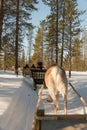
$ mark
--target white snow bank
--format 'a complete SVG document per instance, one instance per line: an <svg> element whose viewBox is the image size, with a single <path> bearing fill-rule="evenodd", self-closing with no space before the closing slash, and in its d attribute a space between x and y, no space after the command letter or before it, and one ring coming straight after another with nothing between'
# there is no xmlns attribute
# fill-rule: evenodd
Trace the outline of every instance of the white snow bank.
<svg viewBox="0 0 87 130"><path fill-rule="evenodd" d="M0 92L1 92L0 99L0 103L1 105L3 101L3 106L4 108L5 107L3 112L2 113L1 117L0 118L0 130L32 130L32 122L33 120L36 107L37 97L37 95L35 91L29 87L29 85L25 83L24 82L22 78L22 76L18 76L18 78L14 75L3 74L2 72L2 75L0 75L1 78L0 79L1 80L2 77ZM2 92L2 88L6 89L6 90L3 94ZM6 102L5 101L7 98L8 96L7 104L5 104ZM32 84L31 80L30 79L30 84ZM2 85L3 83L3 87ZM6 85L7 83L7 87ZM3 97L3 99L1 98ZM6 105L4 106L4 104ZM2 109L1 107L0 109ZM2 97L1 96L2 94Z"/></svg>

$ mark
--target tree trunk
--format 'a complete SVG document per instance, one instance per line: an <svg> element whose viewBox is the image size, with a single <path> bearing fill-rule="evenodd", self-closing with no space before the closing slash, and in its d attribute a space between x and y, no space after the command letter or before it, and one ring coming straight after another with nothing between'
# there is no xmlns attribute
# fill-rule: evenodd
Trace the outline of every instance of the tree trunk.
<svg viewBox="0 0 87 130"><path fill-rule="evenodd" d="M56 0L57 3L56 8L56 44L55 42L56 50L55 48L56 54L56 62L58 65L58 2L60 1Z"/></svg>
<svg viewBox="0 0 87 130"><path fill-rule="evenodd" d="M15 47L15 72L18 76L18 43L19 29L19 0L17 0L17 4L16 13L16 34Z"/></svg>
<svg viewBox="0 0 87 130"><path fill-rule="evenodd" d="M1 50L2 38L2 32L3 20L3 0L0 0L0 52Z"/></svg>
<svg viewBox="0 0 87 130"><path fill-rule="evenodd" d="M59 66L63 67L63 57L64 45L64 34L65 22L64 24L65 20L65 4L64 2L63 11L63 23L62 36L62 42L61 55L61 65Z"/></svg>
<svg viewBox="0 0 87 130"><path fill-rule="evenodd" d="M71 20L70 22L70 39L69 52L69 77L71 77L71 57L72 59L71 52L71 47L72 40L71 36L72 38L71 28L72 24L71 26Z"/></svg>

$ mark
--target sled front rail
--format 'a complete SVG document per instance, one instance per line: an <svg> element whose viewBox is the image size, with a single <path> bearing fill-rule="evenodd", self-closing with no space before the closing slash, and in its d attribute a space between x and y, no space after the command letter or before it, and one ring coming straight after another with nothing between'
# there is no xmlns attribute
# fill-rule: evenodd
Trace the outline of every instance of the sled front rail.
<svg viewBox="0 0 87 130"><path fill-rule="evenodd" d="M37 128L34 130L61 130L59 129L63 130L61 129L65 130L69 130L71 129L76 130L81 129L82 126L82 129L86 130L87 128L87 115L83 114L85 115L79 114L71 114L67 115L69 114L65 115L64 114L62 115L46 115L44 114L44 110L38 110L36 116L36 124L35 128Z"/></svg>

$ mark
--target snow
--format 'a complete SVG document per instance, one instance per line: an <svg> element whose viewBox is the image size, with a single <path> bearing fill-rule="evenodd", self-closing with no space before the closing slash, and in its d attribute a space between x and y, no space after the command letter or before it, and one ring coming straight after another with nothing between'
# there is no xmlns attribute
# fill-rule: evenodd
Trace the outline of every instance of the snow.
<svg viewBox="0 0 87 130"><path fill-rule="evenodd" d="M33 89L32 84L33 86L33 83L31 79L29 80L29 84L25 83L22 76L21 75L17 77L16 77L14 73L5 72L7 73L5 73L1 71L0 76L0 108L0 130L31 130L32 128L32 122L33 120L36 107L37 98L37 94Z"/></svg>
<svg viewBox="0 0 87 130"><path fill-rule="evenodd" d="M75 90L79 93L81 97L79 99L79 97L73 90L70 86L69 84L68 86L68 93L67 100L68 104L67 108L68 106L67 114L80 114L84 115L82 114L87 114L87 106L83 106L83 102L81 100L82 97L82 100L85 100L86 104L87 105L87 72L74 72L76 71L72 72L72 74L71 78L69 78L68 73L69 72L65 72L67 73L67 77L68 81L69 82L74 86ZM55 108L54 110L54 105L55 104L46 102L47 94L46 95L47 91L45 90L44 89L43 100L45 101L44 105L45 103L44 107L45 105L45 114L48 114L46 115L51 114L51 115L54 114L52 115L57 114L64 114L63 101L62 97L60 94L59 100L59 104L61 109L60 111L56 113Z"/></svg>
<svg viewBox="0 0 87 130"><path fill-rule="evenodd" d="M33 89L34 87L32 79L29 77L22 78L24 77L20 74L18 77L13 73L15 72L5 71L7 72L1 71L0 72L0 130L32 130L32 123L34 116L36 107L37 99L37 91L34 91ZM81 96L81 97L85 99L86 103L87 101L87 72L72 72L72 77L70 78L68 78L68 71L67 73L67 77L69 82L71 82L77 91ZM68 114L86 114L87 112L87 108L83 106L83 105L79 98L75 93L69 85L68 90ZM46 100L48 95L48 93L47 89L45 89L42 96L44 103L45 114L54 114L54 107L52 103L48 103ZM59 113L63 113L63 103L61 95L60 96L60 105L62 109L61 109Z"/></svg>

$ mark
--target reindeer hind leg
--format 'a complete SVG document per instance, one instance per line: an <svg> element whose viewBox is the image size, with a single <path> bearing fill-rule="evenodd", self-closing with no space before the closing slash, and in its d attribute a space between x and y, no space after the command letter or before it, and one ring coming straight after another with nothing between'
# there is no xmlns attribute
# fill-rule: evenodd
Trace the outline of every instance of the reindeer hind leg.
<svg viewBox="0 0 87 130"><path fill-rule="evenodd" d="M64 101L64 113L67 114L67 95L64 95L63 99Z"/></svg>
<svg viewBox="0 0 87 130"><path fill-rule="evenodd" d="M60 109L59 106L57 98L53 89L49 90L51 89L48 90L51 97L55 106L56 110L59 110Z"/></svg>
<svg viewBox="0 0 87 130"><path fill-rule="evenodd" d="M44 84L43 84L39 91L37 103L36 108L36 113L38 109L39 108L41 100L42 100L42 93L44 88Z"/></svg>

